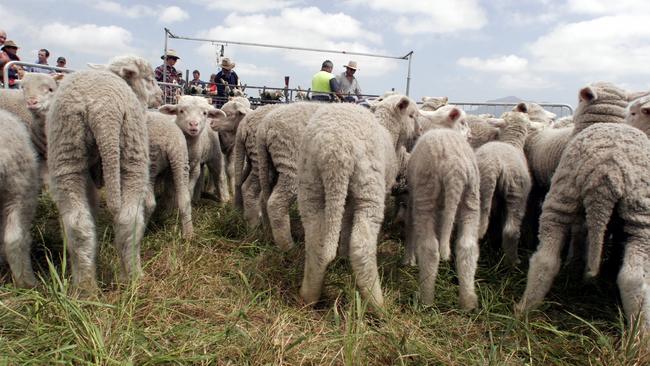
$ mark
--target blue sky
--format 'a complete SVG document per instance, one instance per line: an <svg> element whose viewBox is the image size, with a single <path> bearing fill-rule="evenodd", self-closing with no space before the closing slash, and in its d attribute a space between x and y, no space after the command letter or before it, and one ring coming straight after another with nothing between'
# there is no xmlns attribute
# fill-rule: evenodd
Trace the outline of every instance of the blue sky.
<svg viewBox="0 0 650 366"><path fill-rule="evenodd" d="M183 36L398 55L414 50L411 87L411 97L448 95L452 101L482 101L513 95L529 100L576 104L578 89L592 81L607 80L631 90L650 89L650 1L644 0L522 0L453 0L347 0L323 2L300 0L198 0L176 1L35 0L22 2L0 0L0 26L21 48L18 53L24 60L34 61L39 47L51 50L50 64L60 55L65 55L71 68L84 68L87 62L104 63L114 55L133 53L146 57L156 67L164 46L164 26ZM406 84L407 62L345 55L283 51L228 45L224 53L234 60L241 80L250 85L282 86L284 75L290 76L290 87L309 87L311 77L326 57L333 60L337 74L351 58L359 62L357 75L364 92L379 94L391 88L403 92ZM171 40L169 46L181 54L177 69L201 70L203 80L216 70L217 45Z"/></svg>

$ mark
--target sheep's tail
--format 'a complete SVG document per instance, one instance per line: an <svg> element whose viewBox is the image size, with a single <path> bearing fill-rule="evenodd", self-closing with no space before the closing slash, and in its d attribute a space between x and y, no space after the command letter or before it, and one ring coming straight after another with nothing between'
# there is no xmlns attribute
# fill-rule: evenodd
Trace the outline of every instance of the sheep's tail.
<svg viewBox="0 0 650 366"><path fill-rule="evenodd" d="M121 173L121 160L120 139L121 130L119 127L125 122L121 121L109 122L108 123L100 124L96 130L92 131L97 145L102 164L102 175L105 187L107 206L112 215L116 217L120 212L122 200Z"/></svg>
<svg viewBox="0 0 650 366"><path fill-rule="evenodd" d="M243 207L242 184L249 174L251 169L250 167L250 163L246 165L246 170L244 170L244 163L246 159L245 146L245 125L240 123L240 125L236 132L234 146L234 168L235 182L234 203L235 207L241 211Z"/></svg>
<svg viewBox="0 0 650 366"><path fill-rule="evenodd" d="M594 187L594 191L586 198L584 203L585 211L585 217L587 228L587 242L588 244L585 275L588 278L597 276L600 270L604 240L606 229L621 193L612 191L612 188L617 186L614 182L610 181L609 177L605 177L606 182L602 182Z"/></svg>
<svg viewBox="0 0 650 366"><path fill-rule="evenodd" d="M441 258L447 262L450 258L450 240L458 208L465 186L465 182L461 179L457 179L458 175L457 172L449 172L445 180L444 187L445 187L444 206L440 220L440 232L439 247Z"/></svg>
<svg viewBox="0 0 650 366"><path fill-rule="evenodd" d="M346 200L350 181L354 168L353 161L343 161L334 157L333 159L323 159L326 163L321 171L321 176L323 183L325 198L325 229L323 239L323 244L324 248L337 248L342 225L343 216L346 204Z"/></svg>
<svg viewBox="0 0 650 366"><path fill-rule="evenodd" d="M494 164L479 164L480 182L480 212L479 235L479 239L483 238L487 232L493 198L499 176L499 172Z"/></svg>
<svg viewBox="0 0 650 366"><path fill-rule="evenodd" d="M258 157L257 159L258 163L258 175L261 189L260 194L260 206L262 214L262 219L265 224L269 224L267 205L271 192L270 169L273 167L267 146L267 137L266 124L261 124L258 128L256 134L256 145Z"/></svg>

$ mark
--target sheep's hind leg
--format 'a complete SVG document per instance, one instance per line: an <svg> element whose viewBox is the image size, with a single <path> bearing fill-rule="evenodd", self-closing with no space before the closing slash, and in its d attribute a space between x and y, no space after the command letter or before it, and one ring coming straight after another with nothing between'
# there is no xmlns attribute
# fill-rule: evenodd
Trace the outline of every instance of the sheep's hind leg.
<svg viewBox="0 0 650 366"><path fill-rule="evenodd" d="M122 207L118 215L114 220L115 240L115 244L120 255L122 267L121 277L123 281L138 279L142 274L140 254L140 245L144 232L145 227L144 218L144 202L145 196L148 192L145 191L139 192L130 192L126 194L123 200Z"/></svg>

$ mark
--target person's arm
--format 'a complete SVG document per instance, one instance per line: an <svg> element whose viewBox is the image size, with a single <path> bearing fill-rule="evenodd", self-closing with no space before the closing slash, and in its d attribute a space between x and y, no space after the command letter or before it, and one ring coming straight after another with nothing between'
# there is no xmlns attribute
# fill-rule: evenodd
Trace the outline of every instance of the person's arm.
<svg viewBox="0 0 650 366"><path fill-rule="evenodd" d="M155 78L158 82L162 82L163 80L163 76L162 69L158 67L155 70Z"/></svg>
<svg viewBox="0 0 650 366"><path fill-rule="evenodd" d="M358 99L361 99L363 94L358 82L358 81L355 77L355 85L356 83L355 94L356 94Z"/></svg>
<svg viewBox="0 0 650 366"><path fill-rule="evenodd" d="M337 81L336 77L332 77L329 82L330 84L330 88L335 95L340 99L343 99L343 97L341 93L340 86L339 82Z"/></svg>

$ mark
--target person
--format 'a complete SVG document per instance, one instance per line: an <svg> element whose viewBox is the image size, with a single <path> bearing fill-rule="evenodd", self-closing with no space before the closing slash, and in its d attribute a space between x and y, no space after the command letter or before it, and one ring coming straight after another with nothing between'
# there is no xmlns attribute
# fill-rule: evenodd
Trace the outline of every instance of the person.
<svg viewBox="0 0 650 366"><path fill-rule="evenodd" d="M7 36L7 32L2 29L0 29L0 74L5 63L9 62L10 60L8 56L5 52L1 50L5 43ZM0 76L0 82L2 78L2 77L1 73Z"/></svg>
<svg viewBox="0 0 650 366"><path fill-rule="evenodd" d="M357 70L357 61L350 61L346 66L345 64L346 71L337 76L337 80L339 84L340 88L340 93L342 94L345 101L354 102L355 100L349 95L355 95L358 100L362 99L361 96L362 93L359 85L357 80L354 75Z"/></svg>
<svg viewBox="0 0 650 366"><path fill-rule="evenodd" d="M341 99L342 97L337 79L332 73L333 68L333 64L330 60L326 60L322 63L321 70L314 75L312 79L312 95L311 99L317 101L332 102L334 93Z"/></svg>
<svg viewBox="0 0 650 366"><path fill-rule="evenodd" d="M228 97L226 91L226 87L228 84L231 88L238 85L239 81L238 75L233 70L235 67L237 65L228 58L223 58L220 63L221 71L218 72L215 78L216 83L217 87L217 97L216 104L218 109L227 101Z"/></svg>
<svg viewBox="0 0 650 366"><path fill-rule="evenodd" d="M165 63L155 68L155 77L158 82L163 82L177 84L181 82L180 73L173 67L180 58L174 50L168 49L166 54L161 56L161 58ZM168 85L163 85L161 88L165 96L165 103L172 104L175 102L175 96L176 88Z"/></svg>
<svg viewBox="0 0 650 366"><path fill-rule="evenodd" d="M59 56L61 57L58 57L56 62L57 62L56 66L61 68L65 68L66 66L67 61L65 57Z"/></svg>
<svg viewBox="0 0 650 366"><path fill-rule="evenodd" d="M2 29L0 29L0 48L3 47L5 42L7 38L7 32Z"/></svg>
<svg viewBox="0 0 650 366"><path fill-rule="evenodd" d="M15 42L11 40L7 40L3 45L2 50L10 62L11 61L20 61L18 54L17 56L18 47ZM13 66L8 72L8 80L4 81L7 82L10 88L17 88L16 81L19 77L19 73L23 72L21 66ZM4 63L3 68L4 70Z"/></svg>
<svg viewBox="0 0 650 366"><path fill-rule="evenodd" d="M189 83L190 86L202 86L206 83L204 81L200 80L200 73L198 70L194 70L192 74L193 76L193 78Z"/></svg>
<svg viewBox="0 0 650 366"><path fill-rule="evenodd" d="M48 65L48 59L50 55L50 52L46 49L40 49L38 52L38 58L35 62L36 64L43 65ZM28 72L39 73L49 73L52 71L49 69L34 66L26 68Z"/></svg>

